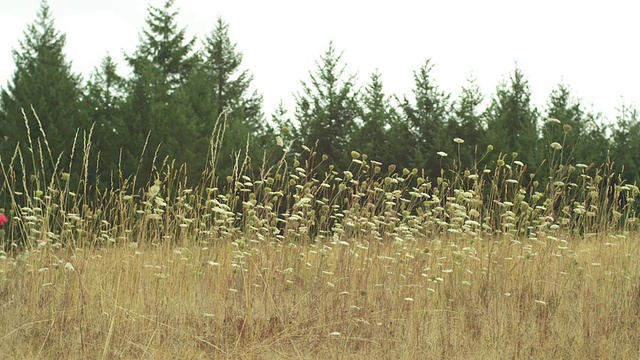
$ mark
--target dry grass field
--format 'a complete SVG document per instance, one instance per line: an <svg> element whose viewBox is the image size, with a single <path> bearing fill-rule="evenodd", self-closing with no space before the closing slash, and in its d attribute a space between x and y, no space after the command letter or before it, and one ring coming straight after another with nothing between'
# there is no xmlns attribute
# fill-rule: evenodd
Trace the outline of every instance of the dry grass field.
<svg viewBox="0 0 640 360"><path fill-rule="evenodd" d="M212 160L197 186L189 186L182 169L166 162L153 171L154 182L141 188L126 180L109 189L88 183L89 146L72 168L60 169L53 163L56 176L47 178L36 155L4 165L3 195L11 201L4 211L11 220L0 233L5 249L0 255L0 352L3 358L26 359L332 359L637 359L640 355L640 241L634 207L639 188L616 179L609 166L596 167L577 164L560 164L551 157L546 174L531 175L513 154L485 164L483 155L472 168L464 168L452 158L438 179L425 179L418 170L387 167L354 152L351 169L339 172L325 167L307 147L297 160L286 154L258 174L251 174L241 160L224 187L215 187L215 164ZM11 169L36 168L27 181ZM536 180L549 177L548 185Z"/></svg>
<svg viewBox="0 0 640 360"><path fill-rule="evenodd" d="M231 358L258 359L376 358L417 359L531 358L632 359L640 355L640 254L637 237L600 236L585 240L545 237L533 240L514 241L501 236L472 243L463 237L422 236L409 241L379 242L364 238L308 244L287 241L238 243L223 240L201 245L116 246L106 249L36 250L2 258L2 306L0 351L6 358L171 359Z"/></svg>

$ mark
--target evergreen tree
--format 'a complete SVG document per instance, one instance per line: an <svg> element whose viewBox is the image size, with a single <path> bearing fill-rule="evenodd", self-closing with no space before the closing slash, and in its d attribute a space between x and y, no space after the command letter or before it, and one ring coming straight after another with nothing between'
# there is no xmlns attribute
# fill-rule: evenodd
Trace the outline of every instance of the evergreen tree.
<svg viewBox="0 0 640 360"><path fill-rule="evenodd" d="M56 30L47 2L42 1L36 21L29 25L20 44L20 49L12 51L16 68L10 83L0 96L0 154L6 162L11 155L15 147L19 142L25 158L29 158L26 151L29 146L29 139L33 144L33 150L36 156L40 153L39 146L41 145L45 154L44 164L50 171L62 151L69 155L72 151L71 142L78 129L87 129L87 116L81 105L80 77L71 72L70 63L66 61L64 52L65 36ZM48 144L52 153L50 157L43 141L33 111L37 114L48 140ZM62 156L60 166L66 166L69 157ZM28 130L25 126L22 110L26 113ZM31 167L29 160L26 165ZM31 139L27 138L30 132Z"/></svg>
<svg viewBox="0 0 640 360"><path fill-rule="evenodd" d="M413 158L416 151L415 146L415 140L408 123L401 115L390 118L389 124L389 128L386 132L388 149L388 160L382 162L386 164L394 164L398 169L407 168L412 168L418 166L413 162Z"/></svg>
<svg viewBox="0 0 640 360"><path fill-rule="evenodd" d="M493 145L497 152L509 154L516 152L520 161L535 169L540 164L541 158L538 147L538 132L537 127L538 111L531 103L531 94L528 82L520 69L516 67L511 75L508 83L502 83L498 88L487 113L487 142Z"/></svg>
<svg viewBox="0 0 640 360"><path fill-rule="evenodd" d="M389 138L387 133L391 124L398 115L394 108L391 106L389 98L383 93L383 85L378 72L374 72L371 76L369 84L365 87L363 95L361 100L362 104L361 123L354 135L353 149L368 155L372 159L387 164L394 160L389 152L390 142L395 140Z"/></svg>
<svg viewBox="0 0 640 360"><path fill-rule="evenodd" d="M479 108L482 103L484 98L479 88L474 79L469 79L467 86L462 88L462 93L459 99L453 104L452 111L453 116L449 119L449 128L448 133L455 138L459 138L465 141L460 146L460 162L463 167L472 167L478 159L476 157L476 152L483 152L486 146L485 135L482 112Z"/></svg>
<svg viewBox="0 0 640 360"><path fill-rule="evenodd" d="M405 97L401 107L412 137L408 140L415 149L412 161L414 166L425 169L428 175L433 176L439 174L441 165L438 152L452 153L453 148L452 137L447 131L447 121L450 95L440 91L431 76L433 65L429 59L418 71L414 72L414 99L412 103Z"/></svg>
<svg viewBox="0 0 640 360"><path fill-rule="evenodd" d="M572 97L570 89L567 85L559 84L552 92L548 103L547 118L542 127L542 133L541 146L547 148L553 141L562 145L563 162L594 164L598 165L603 164L606 160L607 153L605 133L597 128L595 115L585 112L579 100Z"/></svg>
<svg viewBox="0 0 640 360"><path fill-rule="evenodd" d="M318 154L328 156L328 161L341 169L347 169L351 162L351 154L353 137L357 124L357 120L361 111L357 100L358 92L355 88L355 76L345 76L345 67L341 63L342 54L337 54L334 46L332 42L317 64L316 73L311 73L309 83L302 82L303 91L296 96L296 117L299 123L302 143L310 147L317 145Z"/></svg>
<svg viewBox="0 0 640 360"><path fill-rule="evenodd" d="M126 102L125 133L130 137L124 140L126 145L123 149L123 165L126 175L139 174L143 183L147 180L146 173L150 168L151 156L158 147L160 161L166 156L176 160L178 164L193 164L197 159L194 139L198 136L197 118L191 109L190 100L183 88L185 83L193 73L198 63L198 58L192 50L195 39L186 40L185 29L178 29L176 22L177 10L173 10L173 0L167 0L162 8L150 7L141 41L133 55L126 57L134 73L128 84L130 91ZM141 151L149 134L146 153L143 157L143 168L141 172L137 172L137 167L140 160Z"/></svg>
<svg viewBox="0 0 640 360"><path fill-rule="evenodd" d="M117 72L117 65L109 55L102 60L100 67L94 70L86 87L86 93L84 97L84 101L89 117L94 123L92 146L100 152L101 165L100 170L102 175L106 177L110 174L114 174L118 167L120 149L127 145L121 140L128 138L123 120L123 108L127 90L125 81Z"/></svg>
<svg viewBox="0 0 640 360"><path fill-rule="evenodd" d="M640 118L638 110L636 108L623 104L618 110L618 114L611 138L611 158L615 163L615 170L622 173L624 178L629 182L633 183L640 179Z"/></svg>
<svg viewBox="0 0 640 360"><path fill-rule="evenodd" d="M283 144L289 151L300 148L300 136L298 130L290 116L282 101L280 101L272 116L272 122L275 126L274 132L274 136L279 136L282 138Z"/></svg>
<svg viewBox="0 0 640 360"><path fill-rule="evenodd" d="M242 69L243 54L236 49L236 44L231 41L229 34L229 26L219 17L215 27L204 41L204 48L202 52L202 63L195 76L191 78L188 84L188 89L192 103L193 110L200 122L202 131L206 136L202 137L199 146L199 154L206 154L209 146L209 137L218 121L225 122L225 132L221 147L218 151L221 156L217 164L218 175L229 174L234 164L235 155L245 151L249 137L249 156L254 159L259 158L261 147L274 139L266 139L267 131L262 110L262 96L250 88L253 78L248 71Z"/></svg>

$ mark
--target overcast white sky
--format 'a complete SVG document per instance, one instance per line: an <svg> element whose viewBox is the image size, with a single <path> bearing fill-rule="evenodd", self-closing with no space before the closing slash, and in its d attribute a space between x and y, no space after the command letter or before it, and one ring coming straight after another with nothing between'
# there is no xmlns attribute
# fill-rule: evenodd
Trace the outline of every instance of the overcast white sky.
<svg viewBox="0 0 640 360"><path fill-rule="evenodd" d="M640 3L633 1L567 1L557 0L517 1L513 0L417 1L400 0L390 1L325 0L321 1L237 0L213 1L175 0L180 12L178 21L191 35L203 37L213 29L218 15L230 24L230 36L244 54L244 65L254 76L254 86L265 96L265 113L271 113L281 98L292 110L294 93L300 90L300 80L306 80L316 61L331 41L343 52L348 72L356 73L362 85L376 68L381 72L386 92L401 95L410 93L413 86L412 73L430 57L435 65L433 76L440 87L456 96L471 73L487 96L491 95L500 81L505 79L517 63L529 80L536 105L544 105L551 90L559 81L569 84L577 97L612 120L621 102L637 105L640 97L640 56L637 25ZM49 0L56 27L67 36L66 52L75 72L83 74L85 78L107 53L120 60L123 52L133 53L150 3L160 7L165 0ZM0 0L0 85L5 87L14 70L11 50L17 48L27 26L35 20L41 0ZM123 64L119 71L128 71Z"/></svg>

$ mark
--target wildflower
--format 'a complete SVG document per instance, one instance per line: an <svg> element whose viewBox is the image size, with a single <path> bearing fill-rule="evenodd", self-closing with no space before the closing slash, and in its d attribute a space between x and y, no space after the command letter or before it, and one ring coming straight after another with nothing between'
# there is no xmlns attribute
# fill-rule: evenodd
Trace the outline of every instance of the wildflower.
<svg viewBox="0 0 640 360"><path fill-rule="evenodd" d="M2 213L0 213L0 226L6 225L5 224L9 221L7 217Z"/></svg>
<svg viewBox="0 0 640 360"><path fill-rule="evenodd" d="M464 143L464 140L461 138L454 138L453 141L458 144L460 144Z"/></svg>
<svg viewBox="0 0 640 360"><path fill-rule="evenodd" d="M550 145L551 148L555 150L560 150L562 149L562 145L557 142L552 142Z"/></svg>
<svg viewBox="0 0 640 360"><path fill-rule="evenodd" d="M555 118L551 118L547 119L547 122L554 123L562 124L561 123L561 121Z"/></svg>
<svg viewBox="0 0 640 360"><path fill-rule="evenodd" d="M276 146L281 147L284 145L284 142L282 137L281 136L277 136L276 139Z"/></svg>
<svg viewBox="0 0 640 360"><path fill-rule="evenodd" d="M448 156L448 154L442 151L438 151L440 152L437 152L437 156L438 155L442 157L444 157Z"/></svg>

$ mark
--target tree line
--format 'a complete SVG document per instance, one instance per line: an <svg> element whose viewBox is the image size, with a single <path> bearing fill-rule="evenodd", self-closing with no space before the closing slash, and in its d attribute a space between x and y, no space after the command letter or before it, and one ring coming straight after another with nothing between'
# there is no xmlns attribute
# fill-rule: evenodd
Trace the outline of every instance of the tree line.
<svg viewBox="0 0 640 360"><path fill-rule="evenodd" d="M540 109L532 104L530 87L522 70L516 66L490 96L483 95L473 78L465 84L456 98L439 88L432 75L433 64L429 59L413 73L414 87L410 94L402 96L386 94L381 73L372 73L364 87L358 86L356 76L348 72L340 51L330 44L299 89L295 89L295 110L291 113L281 102L270 117L265 114L260 93L252 90L252 74L242 66L242 54L229 35L229 25L219 18L213 22L211 31L201 39L189 38L176 21L178 11L173 0L167 0L161 7L149 7L136 51L125 55L129 73L124 76L111 56L106 56L86 81L73 72L64 52L65 36L57 30L48 4L43 0L34 22L29 25L18 48L13 51L15 70L11 79L0 93L0 158L4 164L43 164L47 171L68 167L72 161L87 161L72 156L90 147L96 180L103 185L115 185L136 175L142 185L151 179L152 168L165 160L185 165L190 181L197 181L213 151L217 154L216 173L221 176L230 173L239 160L250 158L255 169L277 159L268 155L276 153L296 157L307 147L313 149L323 161L320 169L349 169L353 150L383 164L395 164L398 168L419 169L432 178L439 176L443 168L457 166L462 169L481 164L488 166L507 157L527 165L535 173L551 155L561 154L563 163L594 165L608 164L630 181L640 179L640 128L637 109L622 105L615 124L604 124L601 116L587 110L566 84L560 84L550 93L546 106Z"/></svg>

